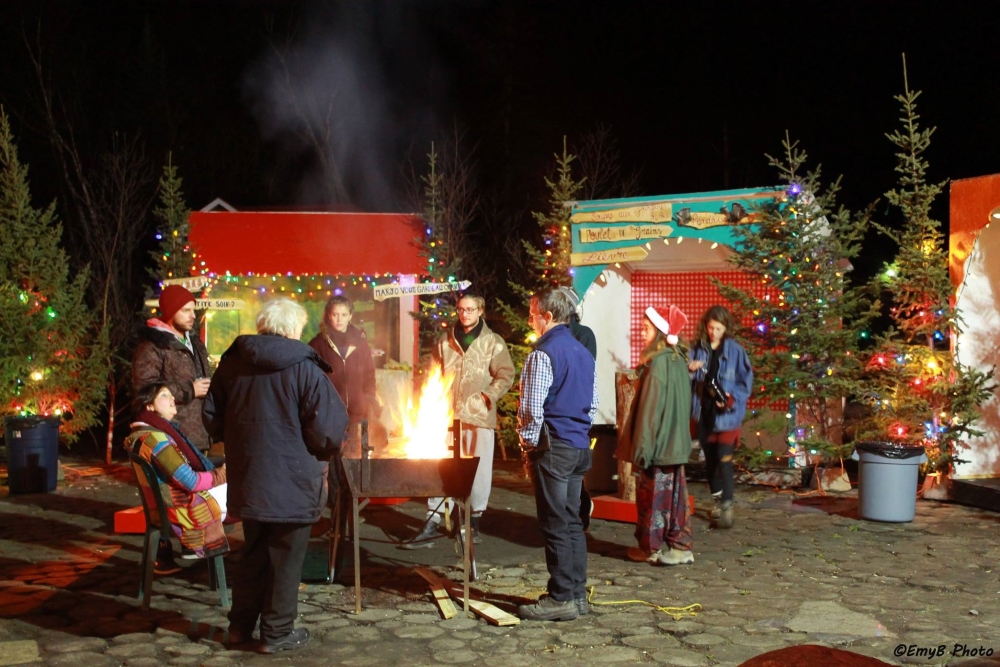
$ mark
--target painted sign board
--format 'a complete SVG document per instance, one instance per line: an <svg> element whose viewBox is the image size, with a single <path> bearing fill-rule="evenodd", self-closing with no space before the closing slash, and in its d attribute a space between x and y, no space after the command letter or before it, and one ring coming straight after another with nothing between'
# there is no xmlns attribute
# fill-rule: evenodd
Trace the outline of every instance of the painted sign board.
<svg viewBox="0 0 1000 667"><path fill-rule="evenodd" d="M755 204L780 196L781 188L770 187L724 191L608 200L581 201L574 203L570 219L573 224L571 263L574 268L574 288L582 295L608 264L633 263L638 268L649 255L648 244L636 245L636 241L655 239L694 238L731 247L738 237L733 232L737 226L756 223Z"/></svg>
<svg viewBox="0 0 1000 667"><path fill-rule="evenodd" d="M604 241L640 240L667 237L673 233L673 227L669 225L655 224L645 225L639 224L620 225L599 227L578 227L578 237L581 243L593 243Z"/></svg>
<svg viewBox="0 0 1000 667"><path fill-rule="evenodd" d="M571 216L571 223L598 222L608 223L615 222L645 222L654 223L667 222L672 219L672 205L668 203L656 203L646 205L630 206L589 211L575 211Z"/></svg>
<svg viewBox="0 0 1000 667"><path fill-rule="evenodd" d="M471 285L471 281L461 281L459 282L429 283L423 283L411 285L398 285L394 284L384 285L376 285L373 289L375 301L383 301L389 298L407 296L432 294L466 290Z"/></svg>
<svg viewBox="0 0 1000 667"><path fill-rule="evenodd" d="M240 299L228 299L216 298L214 299L195 299L195 305L196 310L242 310L246 303ZM159 303L158 299L149 299L144 302L146 306L152 308L159 308Z"/></svg>
<svg viewBox="0 0 1000 667"><path fill-rule="evenodd" d="M598 265L605 265L613 263L640 261L646 257L648 253L643 246L631 246L620 248L588 251L571 254L571 264L575 266Z"/></svg>
<svg viewBox="0 0 1000 667"><path fill-rule="evenodd" d="M189 290L194 290L201 289L208 285L210 281L209 275L198 275L196 276L190 276L175 278L168 278L160 281L164 287L172 285L179 285Z"/></svg>

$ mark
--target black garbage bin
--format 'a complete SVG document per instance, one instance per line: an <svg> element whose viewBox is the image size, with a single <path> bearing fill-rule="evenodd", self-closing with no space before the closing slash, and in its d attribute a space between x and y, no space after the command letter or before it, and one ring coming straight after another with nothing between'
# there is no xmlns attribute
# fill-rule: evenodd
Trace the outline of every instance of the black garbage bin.
<svg viewBox="0 0 1000 667"><path fill-rule="evenodd" d="M49 492L56 489L58 472L58 433L60 418L54 417L27 416L4 418L4 437L7 453L8 483L11 493L20 494Z"/></svg>
<svg viewBox="0 0 1000 667"><path fill-rule="evenodd" d="M863 519L886 522L911 522L915 515L916 497L919 465L927 461L924 447L888 441L868 441L857 444L852 458L859 461L859 514Z"/></svg>

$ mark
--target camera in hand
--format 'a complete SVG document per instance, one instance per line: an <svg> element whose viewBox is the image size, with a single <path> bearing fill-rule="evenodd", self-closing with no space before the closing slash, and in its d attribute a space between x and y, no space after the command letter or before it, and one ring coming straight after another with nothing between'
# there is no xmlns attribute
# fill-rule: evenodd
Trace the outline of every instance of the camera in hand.
<svg viewBox="0 0 1000 667"><path fill-rule="evenodd" d="M726 399L726 395L716 377L711 377L707 383L707 392L710 398L717 402L725 403Z"/></svg>

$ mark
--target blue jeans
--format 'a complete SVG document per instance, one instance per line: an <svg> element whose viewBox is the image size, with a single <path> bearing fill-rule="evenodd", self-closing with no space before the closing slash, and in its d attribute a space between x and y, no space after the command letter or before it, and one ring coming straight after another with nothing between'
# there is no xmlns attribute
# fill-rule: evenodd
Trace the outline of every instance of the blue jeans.
<svg viewBox="0 0 1000 667"><path fill-rule="evenodd" d="M583 475L591 468L591 452L589 448L575 448L557 441L552 441L549 450L529 453L530 469L535 493L537 517L544 537L547 568L549 573L548 592L553 599L562 602L584 597L587 572L587 547L580 511L580 503Z"/></svg>

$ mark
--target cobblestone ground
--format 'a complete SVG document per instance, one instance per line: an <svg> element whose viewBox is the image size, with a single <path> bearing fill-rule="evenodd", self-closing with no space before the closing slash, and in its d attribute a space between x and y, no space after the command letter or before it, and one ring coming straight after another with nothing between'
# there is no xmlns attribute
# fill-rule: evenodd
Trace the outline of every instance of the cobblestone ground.
<svg viewBox="0 0 1000 667"><path fill-rule="evenodd" d="M227 622L217 593L208 589L207 567L195 561L180 575L156 579L151 610L143 611L137 601L141 536L113 534L112 512L139 503L129 470L122 466L101 467L100 474L84 475L77 466L53 494L0 497L0 666L27 663L79 667L188 665L210 667L267 664L318 665L410 665L467 664L503 667L628 663L689 666L734 665L776 648L807 643L835 646L897 664L955 664L982 651L1000 653L1000 586L995 568L1000 557L1000 515L948 504L919 500L914 523L888 524L859 520L854 495L799 498L753 487L739 487L737 522L732 531L712 530L702 516L695 518L695 564L671 568L626 562L625 549L633 543L629 525L595 520L589 535L589 568L594 606L591 614L571 622L496 627L464 614L442 621L413 565L425 564L459 581L453 544L443 538L431 550L405 551L394 543L418 531L424 512L419 502L365 509L361 531L364 611L356 616L350 564L338 584L310 584L300 593L299 624L310 629L314 641L302 650L271 656L228 650L222 643ZM534 522L533 499L514 465L498 462L491 508L483 520L484 539L478 550L477 596L509 609L538 595L546 581L541 539ZM693 615L675 617L645 604L676 608L700 605ZM239 556L240 530L234 526L228 571ZM706 507L705 485L692 484L697 506Z"/></svg>

